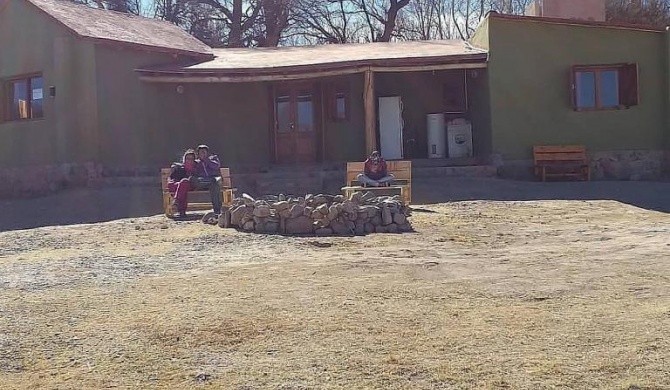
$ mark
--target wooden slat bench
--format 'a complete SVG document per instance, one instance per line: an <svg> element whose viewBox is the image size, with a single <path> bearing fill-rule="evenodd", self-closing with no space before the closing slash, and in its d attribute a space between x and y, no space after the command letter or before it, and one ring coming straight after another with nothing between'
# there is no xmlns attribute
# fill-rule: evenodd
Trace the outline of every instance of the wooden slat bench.
<svg viewBox="0 0 670 390"><path fill-rule="evenodd" d="M558 177L571 177L583 180L590 180L590 171L585 147L578 145L571 145L569 146L537 146L533 147L535 176L544 182L547 178Z"/></svg>
<svg viewBox="0 0 670 390"><path fill-rule="evenodd" d="M166 216L170 218L174 216L175 211L172 205L174 199L168 188L168 182L171 172L171 168L163 168L161 171L161 178L163 197L163 203ZM236 189L232 187L232 182L229 168L220 168L221 180L221 186L223 198L223 205L230 205L232 203ZM211 199L206 202L189 202L187 211L197 211L208 210L212 208ZM192 194L209 194L209 190L202 190L198 191L189 191L189 196Z"/></svg>
<svg viewBox="0 0 670 390"><path fill-rule="evenodd" d="M402 200L406 204L411 204L411 192L412 174L411 161L387 161L387 172L394 174L394 180L390 186L382 187L363 187L356 176L364 172L364 162L347 162L346 185L342 189L346 198L349 198L354 192L394 189L399 189Z"/></svg>

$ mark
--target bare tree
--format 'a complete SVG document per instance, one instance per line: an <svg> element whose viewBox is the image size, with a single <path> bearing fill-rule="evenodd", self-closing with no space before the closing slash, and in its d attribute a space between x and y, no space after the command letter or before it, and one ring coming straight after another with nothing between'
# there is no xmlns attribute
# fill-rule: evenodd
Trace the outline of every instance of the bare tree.
<svg viewBox="0 0 670 390"><path fill-rule="evenodd" d="M606 13L608 21L622 23L650 25L650 26L665 27L670 25L670 0L608 0L606 3Z"/></svg>

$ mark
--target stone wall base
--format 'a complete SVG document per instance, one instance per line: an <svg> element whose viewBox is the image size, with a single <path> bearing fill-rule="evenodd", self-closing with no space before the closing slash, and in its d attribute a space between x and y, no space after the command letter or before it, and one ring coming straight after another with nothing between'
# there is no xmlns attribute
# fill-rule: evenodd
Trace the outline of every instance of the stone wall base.
<svg viewBox="0 0 670 390"><path fill-rule="evenodd" d="M92 182L102 177L102 167L96 163L90 162L84 163L69 163L40 166L31 166L8 168L0 169L0 198L7 198L30 197L45 195L67 188L87 186Z"/></svg>
<svg viewBox="0 0 670 390"><path fill-rule="evenodd" d="M623 151L595 152L589 152L589 161L591 168L591 180L613 180L650 181L661 180L667 177L670 170L670 151L656 150L627 150ZM503 160L499 156L493 158L497 163L499 176L505 178L528 180L534 179L532 160Z"/></svg>

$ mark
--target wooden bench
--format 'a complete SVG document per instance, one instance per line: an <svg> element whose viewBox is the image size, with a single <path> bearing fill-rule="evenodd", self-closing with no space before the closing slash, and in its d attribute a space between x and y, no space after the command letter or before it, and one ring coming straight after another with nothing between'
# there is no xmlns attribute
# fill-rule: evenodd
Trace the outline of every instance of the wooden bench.
<svg viewBox="0 0 670 390"><path fill-rule="evenodd" d="M411 190L412 174L411 161L387 161L387 172L394 174L394 180L389 186L383 187L364 187L358 180L358 175L364 172L364 162L347 162L346 185L342 189L346 198L350 198L351 195L356 192L395 189L399 189L402 200L406 204L411 204Z"/></svg>
<svg viewBox="0 0 670 390"><path fill-rule="evenodd" d="M533 147L535 176L543 181L552 177L569 177L578 178L582 180L590 180L590 171L585 146L573 145L571 146L537 146Z"/></svg>
<svg viewBox="0 0 670 390"><path fill-rule="evenodd" d="M173 207L174 196L168 191L168 182L171 172L171 168L163 168L161 171L161 177L163 197L163 203L166 216L170 218L174 216L175 211ZM221 180L221 186L223 198L223 205L230 205L232 203L236 189L232 187L232 182L229 168L220 168ZM200 211L212 209L211 199L206 202L189 202L187 211ZM200 190L198 191L189 191L189 194L209 194L209 190Z"/></svg>

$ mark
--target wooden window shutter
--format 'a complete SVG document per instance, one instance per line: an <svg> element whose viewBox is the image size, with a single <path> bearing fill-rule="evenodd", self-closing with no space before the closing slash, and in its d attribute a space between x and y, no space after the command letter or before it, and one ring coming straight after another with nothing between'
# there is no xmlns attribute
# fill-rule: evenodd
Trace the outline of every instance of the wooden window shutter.
<svg viewBox="0 0 670 390"><path fill-rule="evenodd" d="M639 104L638 68L636 64L625 64L619 70L619 90L620 104L628 108Z"/></svg>
<svg viewBox="0 0 670 390"><path fill-rule="evenodd" d="M570 70L570 79L569 77L570 82L569 86L570 96L570 103L573 110L578 110L577 103L577 98L576 75L576 69L573 65Z"/></svg>

